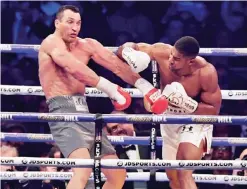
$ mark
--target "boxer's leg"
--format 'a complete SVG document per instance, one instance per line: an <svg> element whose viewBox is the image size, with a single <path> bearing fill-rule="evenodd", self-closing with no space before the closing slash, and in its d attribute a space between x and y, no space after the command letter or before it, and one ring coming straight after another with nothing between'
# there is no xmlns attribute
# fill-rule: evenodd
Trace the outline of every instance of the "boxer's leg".
<svg viewBox="0 0 247 189"><path fill-rule="evenodd" d="M177 131L178 126L172 125L162 125L161 123L161 130L163 142L162 147L162 158L165 160L176 160L176 157L178 145L178 136ZM166 173L169 180L169 184L171 189L180 189L180 183L179 183L177 170L173 169L165 169Z"/></svg>
<svg viewBox="0 0 247 189"><path fill-rule="evenodd" d="M73 176L69 182L67 188L65 189L80 189L85 188L85 187L87 183L89 178L92 171L92 169L90 168L72 168L73 172ZM76 159L90 159L90 155L88 149L86 148L79 148L72 152L69 156L69 158Z"/></svg>
<svg viewBox="0 0 247 189"><path fill-rule="evenodd" d="M186 125L182 127L181 126L179 134L180 133L179 145L177 153L177 160L199 160L203 157L203 153L207 150L204 149L208 148L208 144L207 140L211 140L209 136L212 134L212 128L204 125ZM178 176L180 184L181 189L197 189L197 187L194 180L192 176L193 170L178 170Z"/></svg>
<svg viewBox="0 0 247 189"><path fill-rule="evenodd" d="M107 179L103 187L103 189L122 189L123 186L125 182L126 176L126 170L124 169L102 169L102 171L106 177ZM105 131L103 129L102 136L102 159L118 159L116 152L110 141L108 139Z"/></svg>
<svg viewBox="0 0 247 189"><path fill-rule="evenodd" d="M102 171L106 177L107 179L103 187L103 189L122 189L123 186L125 182L126 176L126 170L124 169L102 169ZM117 159L119 158L115 155L106 155L101 158L103 159Z"/></svg>

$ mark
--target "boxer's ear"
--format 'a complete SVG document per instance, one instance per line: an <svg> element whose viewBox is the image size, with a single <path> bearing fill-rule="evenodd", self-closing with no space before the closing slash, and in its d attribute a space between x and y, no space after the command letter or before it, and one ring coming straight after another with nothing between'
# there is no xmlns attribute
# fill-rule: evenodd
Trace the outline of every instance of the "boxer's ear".
<svg viewBox="0 0 247 189"><path fill-rule="evenodd" d="M55 19L54 24L55 24L55 28L59 28L59 20L57 19Z"/></svg>
<svg viewBox="0 0 247 189"><path fill-rule="evenodd" d="M191 58L189 62L189 66L192 66L195 62L195 58Z"/></svg>

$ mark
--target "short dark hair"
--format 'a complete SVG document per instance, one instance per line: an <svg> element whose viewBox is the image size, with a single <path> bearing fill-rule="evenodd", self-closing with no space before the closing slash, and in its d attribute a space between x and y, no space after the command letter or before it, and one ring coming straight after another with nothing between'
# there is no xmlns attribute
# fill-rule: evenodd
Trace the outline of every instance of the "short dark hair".
<svg viewBox="0 0 247 189"><path fill-rule="evenodd" d="M193 37L187 36L185 36L176 41L174 46L176 49L177 50L184 55L190 57L196 57L198 55L200 47L198 41Z"/></svg>
<svg viewBox="0 0 247 189"><path fill-rule="evenodd" d="M61 19L62 15L63 17L63 12L66 10L71 10L72 12L79 13L80 11L78 7L71 5L64 5L62 6L61 6L56 14L56 19Z"/></svg>

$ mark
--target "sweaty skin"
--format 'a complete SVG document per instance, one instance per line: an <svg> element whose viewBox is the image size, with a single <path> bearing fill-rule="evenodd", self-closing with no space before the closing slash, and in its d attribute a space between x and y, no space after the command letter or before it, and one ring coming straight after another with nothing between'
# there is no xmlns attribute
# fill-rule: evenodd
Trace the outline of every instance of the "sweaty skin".
<svg viewBox="0 0 247 189"><path fill-rule="evenodd" d="M73 43L67 44L55 33L48 36L41 44L38 57L39 61L39 74L40 82L44 92L47 99L51 98L55 96L78 94L79 93L84 94L85 90L85 85L88 85L94 87L96 86L99 80L99 76L92 70L86 66L91 58L97 63L108 69L114 73L126 82L134 86L135 81L140 78L139 74L133 73L128 65L124 63L112 52L106 48L103 47L100 43L93 39L88 38L82 39L78 37Z"/></svg>
<svg viewBox="0 0 247 189"><path fill-rule="evenodd" d="M140 43L136 44L129 42L120 47L121 50L124 46L129 46L137 50L145 52L149 55L152 60L156 60L159 66L161 89L163 90L166 85L176 81L182 84L189 97L196 97L200 92L200 101L197 110L193 113L200 115L200 114L207 115L215 115L219 114L221 103L222 98L220 89L218 85L218 78L217 73L213 65L208 62L203 58L199 56L196 57L191 67L190 73L185 75L181 73L173 72L171 66L170 62L176 61L175 57L179 57L178 53L173 46L167 44L161 43L157 43L152 45L144 43Z"/></svg>
<svg viewBox="0 0 247 189"><path fill-rule="evenodd" d="M145 52L150 56L151 60L156 60L159 66L161 89L162 87L162 91L166 85L174 82L178 82L182 84L188 96L193 98L199 96L199 100L197 110L192 114L203 115L218 115L220 111L221 104L222 98L220 89L218 83L218 78L217 73L213 65L208 62L202 57L198 56L189 63L189 66L184 63L184 67L179 67L181 64L181 59L183 59L183 55L176 50L173 46L167 44L161 43L157 43L152 45L144 43L140 43L136 44L131 42L127 42L119 48L118 52L118 56L121 57L121 53L123 48L127 46L132 47L133 49ZM170 181L170 187L173 189L197 189L196 185L192 176L193 170L168 170L167 168L166 172L168 177ZM180 143L177 153L176 160L190 160L192 159L197 160L201 159L202 155L206 148L206 144L205 141L201 141L200 148L194 147L193 144L187 143Z"/></svg>

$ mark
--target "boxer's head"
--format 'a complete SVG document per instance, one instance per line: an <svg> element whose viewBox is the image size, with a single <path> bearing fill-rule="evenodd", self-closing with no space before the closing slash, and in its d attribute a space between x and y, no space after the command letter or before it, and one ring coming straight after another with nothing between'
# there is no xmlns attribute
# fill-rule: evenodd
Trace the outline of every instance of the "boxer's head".
<svg viewBox="0 0 247 189"><path fill-rule="evenodd" d="M171 51L170 58L169 56L170 69L173 71L179 73L177 74L182 74L187 72L194 61L195 57L198 55L200 47L198 42L195 38L187 36L185 36L176 41L174 46Z"/></svg>
<svg viewBox="0 0 247 189"><path fill-rule="evenodd" d="M80 32L81 26L81 18L79 10L77 7L70 5L63 5L65 6L61 6L56 15L55 25L56 29L56 30L61 36L65 42L71 42L75 41L75 38L76 40L79 32Z"/></svg>

